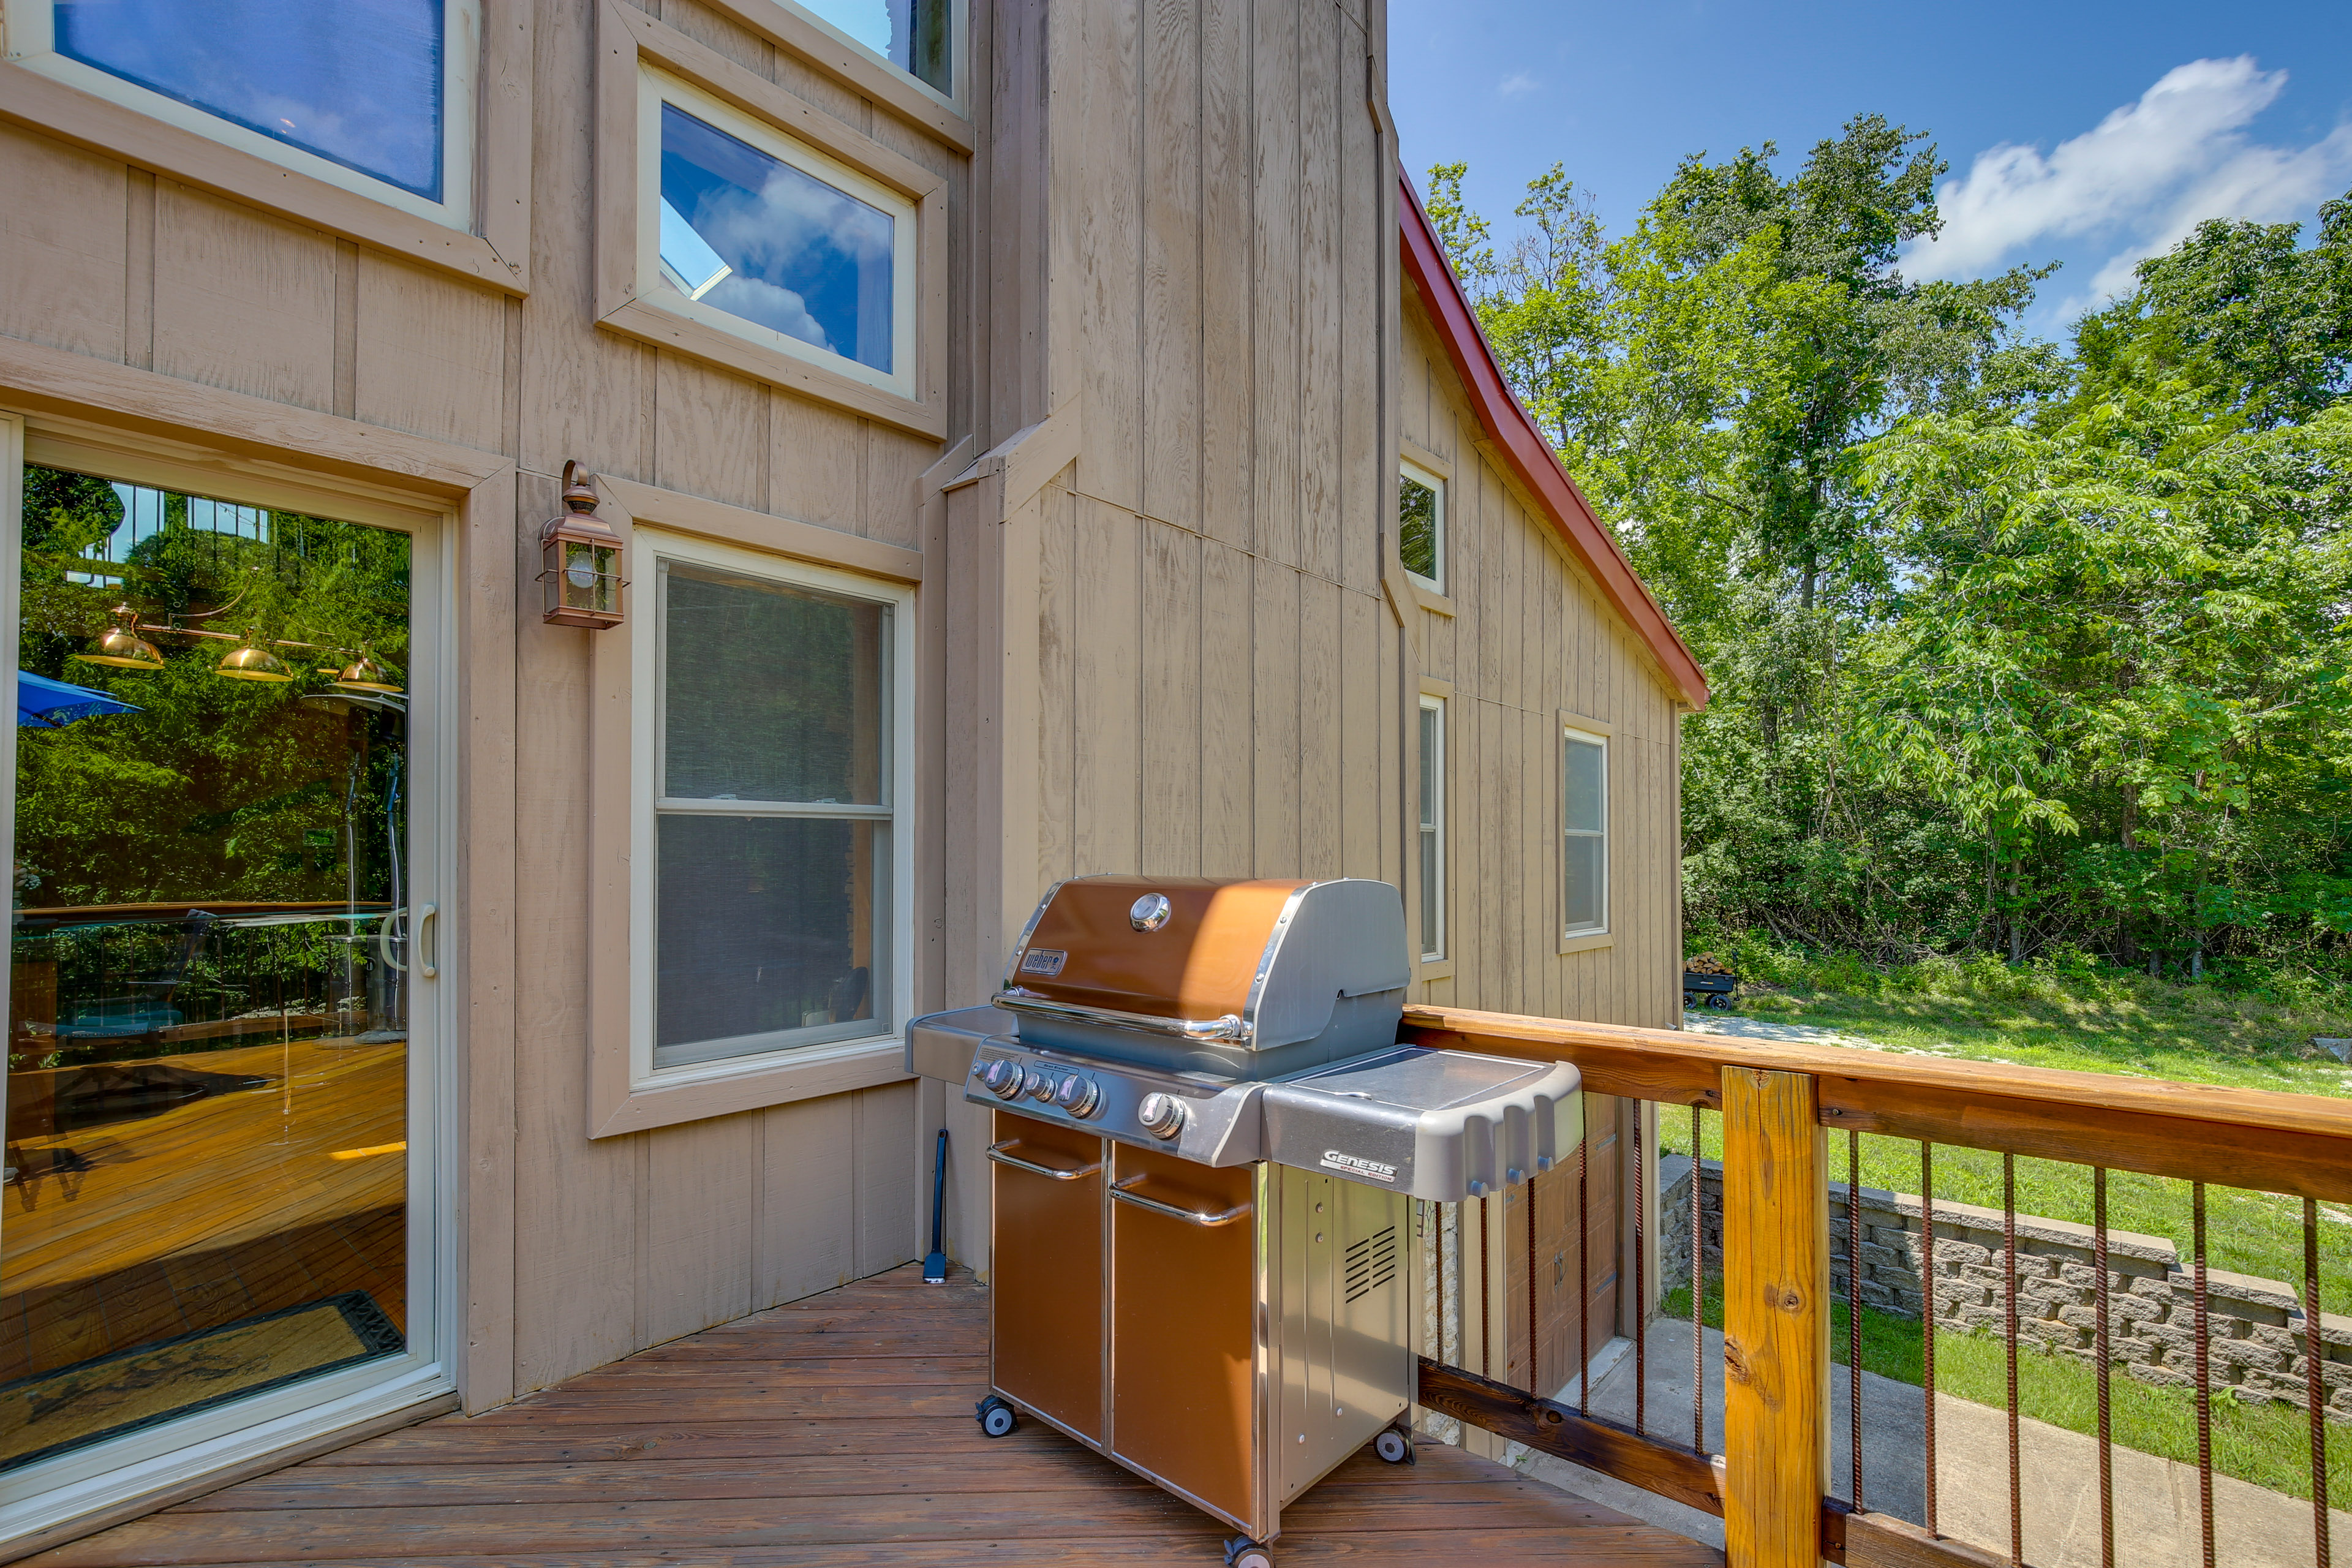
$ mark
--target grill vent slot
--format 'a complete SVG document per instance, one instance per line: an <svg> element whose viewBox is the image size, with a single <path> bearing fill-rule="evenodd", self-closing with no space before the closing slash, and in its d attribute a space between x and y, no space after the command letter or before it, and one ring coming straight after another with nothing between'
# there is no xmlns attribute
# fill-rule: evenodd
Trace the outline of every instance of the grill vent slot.
<svg viewBox="0 0 2352 1568"><path fill-rule="evenodd" d="M1390 1226L1349 1246L1345 1268L1346 1285L1345 1300L1350 1304L1391 1282L1396 1271L1396 1227Z"/></svg>

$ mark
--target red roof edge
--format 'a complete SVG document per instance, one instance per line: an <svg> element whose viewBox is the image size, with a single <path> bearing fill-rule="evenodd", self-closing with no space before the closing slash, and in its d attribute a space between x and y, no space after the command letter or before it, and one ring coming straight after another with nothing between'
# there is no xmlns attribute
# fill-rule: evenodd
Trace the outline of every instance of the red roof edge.
<svg viewBox="0 0 2352 1568"><path fill-rule="evenodd" d="M1638 574L1606 525L1598 519L1559 460L1549 442L1511 391L1408 174L1401 169L1401 247L1405 274L1417 286L1482 426L1503 462L1543 507L1546 516L1618 613L1654 653L1684 702L1694 709L1704 707L1710 694L1704 672Z"/></svg>

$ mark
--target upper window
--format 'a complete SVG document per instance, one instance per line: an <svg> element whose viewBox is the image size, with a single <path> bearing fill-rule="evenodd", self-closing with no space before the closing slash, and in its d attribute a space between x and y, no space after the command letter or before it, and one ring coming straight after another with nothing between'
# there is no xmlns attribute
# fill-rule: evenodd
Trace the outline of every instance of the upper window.
<svg viewBox="0 0 2352 1568"><path fill-rule="evenodd" d="M1419 826L1421 942L1423 961L1441 960L1445 954L1444 732L1445 703L1442 698L1424 696L1421 699L1419 718L1420 816Z"/></svg>
<svg viewBox="0 0 2352 1568"><path fill-rule="evenodd" d="M475 0L337 0L329 5L274 0L6 0L13 56L27 65L200 134L462 228L471 224L471 104L478 9Z"/></svg>
<svg viewBox="0 0 2352 1568"><path fill-rule="evenodd" d="M1563 731L1563 935L1600 934L1608 931L1607 741L1577 731Z"/></svg>
<svg viewBox="0 0 2352 1568"><path fill-rule="evenodd" d="M955 22L961 0L799 0L803 7L841 33L944 96L952 98Z"/></svg>
<svg viewBox="0 0 2352 1568"><path fill-rule="evenodd" d="M1436 593L1444 593L1445 479L1408 461L1401 465L1399 486L1399 550L1405 570L1416 581Z"/></svg>
<svg viewBox="0 0 2352 1568"><path fill-rule="evenodd" d="M673 290L667 305L732 332L911 396L915 207L906 197L679 81L648 70L642 74L658 177L641 181L643 249L640 287Z"/></svg>
<svg viewBox="0 0 2352 1568"><path fill-rule="evenodd" d="M651 645L654 731L647 745L650 871L635 951L650 955L639 1003L656 1070L891 1034L897 1024L906 840L898 819L906 757L903 639L908 624L904 593L842 574L679 540L656 547Z"/></svg>

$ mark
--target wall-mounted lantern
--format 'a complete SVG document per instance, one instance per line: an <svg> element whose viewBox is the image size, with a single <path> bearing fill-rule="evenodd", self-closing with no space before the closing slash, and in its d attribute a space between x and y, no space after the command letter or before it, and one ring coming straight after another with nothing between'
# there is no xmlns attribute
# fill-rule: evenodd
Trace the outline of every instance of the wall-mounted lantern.
<svg viewBox="0 0 2352 1568"><path fill-rule="evenodd" d="M574 459L565 465L563 498L566 511L551 520L541 528L543 618L548 624L603 629L622 624L624 544L618 533L593 514L598 500Z"/></svg>

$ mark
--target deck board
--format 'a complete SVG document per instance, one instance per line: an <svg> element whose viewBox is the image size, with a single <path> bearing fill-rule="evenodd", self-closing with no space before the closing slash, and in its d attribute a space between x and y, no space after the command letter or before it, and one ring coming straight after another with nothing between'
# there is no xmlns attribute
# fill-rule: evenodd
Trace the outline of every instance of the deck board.
<svg viewBox="0 0 2352 1568"><path fill-rule="evenodd" d="M985 1290L966 1278L925 1289L912 1267L674 1342L475 1418L444 1417L242 1483L27 1560L38 1568L304 1563L311 1568L433 1563L457 1568L672 1568L682 1561L741 1568L966 1563L1216 1568L1226 1528L1035 1422L1000 1441L982 1437L970 1414L985 1389ZM1423 1444L1416 1467L1390 1467L1360 1453L1287 1510L1276 1554L1284 1568L1327 1563L1368 1568L1468 1558L1496 1564L1573 1562L1597 1568L1720 1568L1722 1554L1441 1445Z"/></svg>

